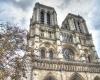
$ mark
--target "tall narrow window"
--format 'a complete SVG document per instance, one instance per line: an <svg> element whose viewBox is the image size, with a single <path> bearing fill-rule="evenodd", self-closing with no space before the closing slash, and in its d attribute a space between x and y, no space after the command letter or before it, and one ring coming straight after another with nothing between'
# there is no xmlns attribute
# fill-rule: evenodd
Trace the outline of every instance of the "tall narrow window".
<svg viewBox="0 0 100 80"><path fill-rule="evenodd" d="M80 32L82 33L81 26L80 27L80 22L78 20L78 27Z"/></svg>
<svg viewBox="0 0 100 80"><path fill-rule="evenodd" d="M45 49L41 49L41 56L40 54L41 58L45 58Z"/></svg>
<svg viewBox="0 0 100 80"><path fill-rule="evenodd" d="M67 23L66 26L67 24L67 29L70 30L70 26L69 28L70 25L67 19Z"/></svg>
<svg viewBox="0 0 100 80"><path fill-rule="evenodd" d="M51 49L49 52L49 59L53 59L53 51Z"/></svg>
<svg viewBox="0 0 100 80"><path fill-rule="evenodd" d="M75 19L74 18L75 29L77 32L77 28Z"/></svg>
<svg viewBox="0 0 100 80"><path fill-rule="evenodd" d="M47 24L50 25L50 13L48 11L47 16Z"/></svg>
<svg viewBox="0 0 100 80"><path fill-rule="evenodd" d="M42 10L40 14L40 21L43 25L44 23L44 11Z"/></svg>

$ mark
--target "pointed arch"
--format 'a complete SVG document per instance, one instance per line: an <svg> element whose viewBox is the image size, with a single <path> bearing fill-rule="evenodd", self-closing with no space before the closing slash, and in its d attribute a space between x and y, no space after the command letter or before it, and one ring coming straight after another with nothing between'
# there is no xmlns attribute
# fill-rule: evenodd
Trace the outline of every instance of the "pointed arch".
<svg viewBox="0 0 100 80"><path fill-rule="evenodd" d="M51 49L49 49L49 59L53 59L54 57L54 51L51 47Z"/></svg>
<svg viewBox="0 0 100 80"><path fill-rule="evenodd" d="M51 73L49 73L45 76L43 80L57 80L54 75L50 72Z"/></svg>
<svg viewBox="0 0 100 80"><path fill-rule="evenodd" d="M76 73L72 74L72 75L70 79L71 80L85 80L80 74Z"/></svg>
<svg viewBox="0 0 100 80"><path fill-rule="evenodd" d="M62 47L62 51L64 49L68 49L73 50L71 51L75 54L73 56L74 60L76 60L75 56L79 57L80 53L78 49L77 51L77 48L74 46L70 44L64 44ZM62 52L63 54L63 51Z"/></svg>
<svg viewBox="0 0 100 80"><path fill-rule="evenodd" d="M98 76L97 76L93 79L96 80L100 80L100 77Z"/></svg>
<svg viewBox="0 0 100 80"><path fill-rule="evenodd" d="M51 17L50 12L47 12L47 24L50 25L51 21L50 23Z"/></svg>
<svg viewBox="0 0 100 80"><path fill-rule="evenodd" d="M44 48L51 50L49 49L53 49L54 53L57 53L56 50L55 44L54 46L52 43L48 42L43 42L38 46L42 47L46 47Z"/></svg>
<svg viewBox="0 0 100 80"><path fill-rule="evenodd" d="M46 53L46 49L43 47L41 48L40 49L40 56L41 58L45 58L46 56L45 51Z"/></svg>
<svg viewBox="0 0 100 80"><path fill-rule="evenodd" d="M40 21L43 25L44 23L44 19L45 11L43 10L41 10L40 15Z"/></svg>
<svg viewBox="0 0 100 80"><path fill-rule="evenodd" d="M64 44L62 47L62 51L63 57L65 60L77 60L79 58L76 59L76 56L79 57L79 50L78 52L77 48L74 48L76 47L70 44ZM65 53L67 54L64 54ZM66 58L65 59L65 57L66 57Z"/></svg>

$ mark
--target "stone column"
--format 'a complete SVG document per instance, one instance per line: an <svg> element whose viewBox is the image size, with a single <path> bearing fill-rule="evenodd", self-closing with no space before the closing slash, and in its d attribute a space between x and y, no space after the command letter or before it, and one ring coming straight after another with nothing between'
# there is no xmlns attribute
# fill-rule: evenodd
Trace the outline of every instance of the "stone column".
<svg viewBox="0 0 100 80"><path fill-rule="evenodd" d="M34 45L33 43L34 47L33 50L34 48L34 55L40 56L39 55L39 37L40 33L39 29L40 25L36 24L35 29L34 42L33 41Z"/></svg>
<svg viewBox="0 0 100 80"><path fill-rule="evenodd" d="M35 7L33 13L32 18L32 22L36 22L37 10Z"/></svg>
<svg viewBox="0 0 100 80"><path fill-rule="evenodd" d="M89 33L86 25L85 20L83 23L86 33Z"/></svg>
<svg viewBox="0 0 100 80"><path fill-rule="evenodd" d="M47 24L47 12L45 10L44 17L44 24Z"/></svg>
<svg viewBox="0 0 100 80"><path fill-rule="evenodd" d="M61 52L62 52L61 46L60 35L60 30L57 26L56 29L56 37L57 41L56 39L57 49L57 54L58 54L57 58L62 59L62 57L63 57Z"/></svg>
<svg viewBox="0 0 100 80"><path fill-rule="evenodd" d="M53 15L55 15L53 17L54 25L57 25L57 15L55 11Z"/></svg>
<svg viewBox="0 0 100 80"><path fill-rule="evenodd" d="M38 22L39 24L40 20L40 11L38 7L36 10L36 22Z"/></svg>
<svg viewBox="0 0 100 80"><path fill-rule="evenodd" d="M51 25L55 26L53 25L55 25L55 19L56 21L55 17L56 19L54 11L51 15Z"/></svg>

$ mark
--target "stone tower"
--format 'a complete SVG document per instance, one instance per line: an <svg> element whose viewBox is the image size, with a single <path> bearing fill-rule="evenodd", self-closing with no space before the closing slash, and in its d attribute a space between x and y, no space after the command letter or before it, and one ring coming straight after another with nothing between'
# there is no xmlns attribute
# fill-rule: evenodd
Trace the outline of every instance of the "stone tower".
<svg viewBox="0 0 100 80"><path fill-rule="evenodd" d="M64 47L68 47L68 49L71 49L71 47L74 54L72 58L73 61L73 59L75 60L89 62L94 62L97 58L98 57L96 53L95 48L93 43L91 34L89 33L87 28L85 20L80 16L78 15L79 16L69 13L66 17L62 24L61 31L62 41L61 39L62 43L62 50L64 50L63 46ZM62 53L64 53L63 51Z"/></svg>
<svg viewBox="0 0 100 80"><path fill-rule="evenodd" d="M34 50L33 54L36 56L43 58L46 57L44 58L48 58L47 59L56 57L57 56L56 52L57 54L57 47L60 46L59 30L59 28L57 24L57 15L55 10L54 9L54 8L42 5L43 4L36 3L35 6L32 18L31 17L30 28L30 35L29 33L30 37L29 42L29 46L33 48ZM41 53L42 51L42 55ZM50 54L51 52L51 56ZM54 53L56 54L53 54Z"/></svg>
<svg viewBox="0 0 100 80"><path fill-rule="evenodd" d="M33 11L32 17L30 21L30 28L28 42L29 48L30 46L32 50L31 52L31 56L28 56L27 59L29 59L29 63L27 60L27 68L27 73L26 71L27 76L26 80L100 80L100 63L96 62L98 57L93 43L91 34L88 31L85 20L80 16L69 13L66 17L62 24L61 28L58 26L57 21L57 15L55 9L51 7L43 5L39 3L36 3L34 8Z"/></svg>

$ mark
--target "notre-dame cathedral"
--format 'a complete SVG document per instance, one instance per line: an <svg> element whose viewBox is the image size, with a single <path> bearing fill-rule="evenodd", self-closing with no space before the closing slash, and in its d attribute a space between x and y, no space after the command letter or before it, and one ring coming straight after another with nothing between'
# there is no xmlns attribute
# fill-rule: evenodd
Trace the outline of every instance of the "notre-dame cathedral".
<svg viewBox="0 0 100 80"><path fill-rule="evenodd" d="M93 43L92 37L87 28L86 22L85 21L83 17L69 13L63 21L61 26L58 26L57 19L57 14L54 8L49 6L43 5L39 3L36 3L34 8L33 11L32 17L30 21L30 28L28 36L28 46L32 48L32 51L26 54L25 60L26 66L26 70L25 72L26 76L25 80L100 80L100 63L97 61L98 57L97 53L96 52L95 47Z"/></svg>

